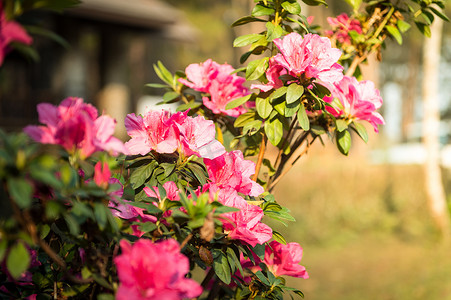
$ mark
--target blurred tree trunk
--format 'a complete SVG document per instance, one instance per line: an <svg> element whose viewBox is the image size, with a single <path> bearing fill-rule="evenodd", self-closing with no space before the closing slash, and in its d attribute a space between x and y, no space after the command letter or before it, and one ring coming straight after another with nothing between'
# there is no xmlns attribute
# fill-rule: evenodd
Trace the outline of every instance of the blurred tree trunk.
<svg viewBox="0 0 451 300"><path fill-rule="evenodd" d="M440 167L439 136L439 123L440 119L439 108L439 76L440 54L441 43L443 23L442 19L436 18L431 28L432 37L425 39L423 51L423 81L422 86L423 108L424 115L423 124L423 141L427 154L425 165L425 175L427 199L432 215L444 238L448 238L450 231L450 221L442 179Z"/></svg>

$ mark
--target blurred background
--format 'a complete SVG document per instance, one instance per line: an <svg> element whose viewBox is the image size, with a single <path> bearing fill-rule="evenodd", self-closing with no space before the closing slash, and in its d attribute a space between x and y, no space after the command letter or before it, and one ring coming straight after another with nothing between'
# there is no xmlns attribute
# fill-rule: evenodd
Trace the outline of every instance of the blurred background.
<svg viewBox="0 0 451 300"><path fill-rule="evenodd" d="M438 220L430 211L424 165L428 159L428 151L422 142L424 113L422 83L429 81L424 64L425 38L413 27L404 38L403 46L388 39L379 64L373 58L363 72L366 79L374 80L384 99L382 113L387 123L377 135L367 126L370 137L368 146L355 137L349 157L342 156L331 142L315 145L285 177L274 191L277 201L290 208L297 221L286 227L274 223L276 229L284 233L287 240L300 243L304 250L303 264L309 272L310 280L290 279L288 285L301 289L308 299L379 299L451 299L451 253L446 231L437 226L447 222L451 189L451 101L451 24L445 23L442 29L438 86L438 98L440 118L438 129L433 132L438 138L436 162L441 176L436 182L445 199L445 221ZM189 63L198 63L210 58L220 63L227 62L237 68L242 49L234 49L231 44L236 36L259 30L244 26L232 29L229 25L239 17L249 14L253 4L252 0L84 0L83 4L62 14L38 13L26 16L63 37L70 46L64 47L47 38L35 38L34 44L40 56L39 62L29 62L17 53L10 53L0 71L0 127L10 130L19 130L26 125L37 122L36 104L42 102L58 103L67 96L81 97L117 119L120 125L127 113L139 111L160 101L162 91L145 87L146 83L159 82L152 67L159 59L173 72L184 69ZM314 22L327 29L326 17L350 11L348 5L342 0L328 0L329 7L303 7L303 14L315 16ZM119 126L117 135L125 138L125 128Z"/></svg>

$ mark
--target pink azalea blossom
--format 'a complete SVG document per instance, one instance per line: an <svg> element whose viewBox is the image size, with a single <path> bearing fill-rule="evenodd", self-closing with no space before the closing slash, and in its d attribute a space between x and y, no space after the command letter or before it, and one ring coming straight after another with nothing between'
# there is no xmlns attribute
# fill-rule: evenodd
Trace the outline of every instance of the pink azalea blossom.
<svg viewBox="0 0 451 300"><path fill-rule="evenodd" d="M294 32L287 35L282 39L275 39L274 43L281 52L274 57L274 61L285 68L290 75L303 79L307 79L316 78L326 83L330 83L338 81L343 77L343 67L337 63L341 55L341 50L331 47L331 43L329 39L315 34L307 34L303 37L299 34Z"/></svg>
<svg viewBox="0 0 451 300"><path fill-rule="evenodd" d="M269 270L276 276L288 275L289 276L307 279L309 277L304 266L299 265L302 258L303 250L298 243L289 243L285 245L280 243L276 241L272 241L265 249L264 263L268 266Z"/></svg>
<svg viewBox="0 0 451 300"><path fill-rule="evenodd" d="M202 287L195 281L184 276L189 272L189 261L187 257L180 253L180 248L178 243L172 239L166 240L159 243L154 243L146 239L140 239L132 245L124 239L120 243L122 254L114 258L118 273L120 284L116 295L116 299L121 300L127 300L131 299L140 300L148 300L152 299L165 300L171 300L187 298L194 298L198 296L202 293Z"/></svg>
<svg viewBox="0 0 451 300"><path fill-rule="evenodd" d="M376 110L382 106L383 101L380 95L379 90L375 88L374 83L370 81L364 81L358 82L355 77L344 76L342 80L339 82L329 86L329 90L331 91L331 96L323 98L325 101L333 104L335 108L326 107L327 111L336 117L343 118L350 120L364 120L369 122L374 128L375 132L378 132L378 125L386 123L383 118ZM334 98L338 99L338 105L334 102Z"/></svg>
<svg viewBox="0 0 451 300"><path fill-rule="evenodd" d="M178 138L177 134L174 130L174 126L170 126L168 122L171 116L170 112L162 110L158 111L150 110L143 116L133 114L128 114L125 119L125 125L128 135L132 138L125 144L130 154L138 154L145 155L152 150L154 150L160 153L173 153L177 148L178 144L177 140Z"/></svg>
<svg viewBox="0 0 451 300"><path fill-rule="evenodd" d="M31 45L33 41L32 39L25 30L20 24L14 21L5 19L7 18L3 10L3 5L4 4L0 3L0 66L3 64L4 58L6 54L11 50L9 45L13 42L21 43L27 45Z"/></svg>
<svg viewBox="0 0 451 300"><path fill-rule="evenodd" d="M203 97L203 101L204 105L210 109L213 113L218 114L222 113L230 116L237 117L248 110L241 106L231 109L226 110L226 105L235 99L245 96L249 93L248 89L243 86L245 79L234 74L230 75L229 74L219 73L215 79L211 81L208 90L210 97Z"/></svg>
<svg viewBox="0 0 451 300"><path fill-rule="evenodd" d="M247 111L243 106L227 110L225 108L226 104L233 100L249 94L248 89L243 86L245 79L235 74L231 74L234 70L234 68L227 64L219 64L209 59L203 63L197 64L192 64L187 67L185 71L187 79L179 78L179 82L200 92L209 94L209 96L203 96L203 104L216 114L223 114L236 117Z"/></svg>
<svg viewBox="0 0 451 300"><path fill-rule="evenodd" d="M216 77L219 70L220 65L212 60L213 59L209 59L204 62L199 64L194 63L187 66L185 70L186 76L187 74L187 79L181 78L179 80L181 83L195 90L202 92L208 92L207 86L208 87L211 79ZM223 68L223 71L230 73L235 69L230 66L229 70Z"/></svg>
<svg viewBox="0 0 451 300"><path fill-rule="evenodd" d="M229 238L243 241L253 246L257 244L263 244L271 239L272 235L272 228L260 221L264 215L263 211L259 206L251 205L244 199L233 189L229 187L224 189L213 189L219 192L217 192L218 201L227 206L238 208L241 210L237 212L226 213L221 216L224 218L223 227Z"/></svg>
<svg viewBox="0 0 451 300"><path fill-rule="evenodd" d="M180 200L179 194L179 190L175 182L170 181L163 183L163 188L165 189L167 198L172 201L176 201ZM148 197L151 197L159 199L160 201L162 200L160 196L158 187L153 187L153 190L148 187L144 187L144 191Z"/></svg>
<svg viewBox="0 0 451 300"><path fill-rule="evenodd" d="M111 177L111 172L107 163L108 162L103 162L103 163L99 161L99 162L96 163L94 170L94 182L99 186L105 189L106 188L108 187L108 182Z"/></svg>
<svg viewBox="0 0 451 300"><path fill-rule="evenodd" d="M328 17L327 20L329 24L333 30L326 30L325 32L327 36L334 37L338 40L337 41L343 44L351 44L351 38L349 35L349 31L353 30L360 34L362 33L362 29L361 25L359 21L355 19L350 19L346 13L344 13L334 18Z"/></svg>
<svg viewBox="0 0 451 300"><path fill-rule="evenodd" d="M241 193L252 196L257 196L264 192L264 188L250 178L255 172L255 163L244 159L241 151L236 150L231 152L227 152L220 156L214 159L203 159L208 172L211 183L221 188L230 187Z"/></svg>
<svg viewBox="0 0 451 300"><path fill-rule="evenodd" d="M277 63L275 63L273 56L269 61L269 66L267 71L266 72L266 77L269 83L265 84L253 84L251 85L251 89L257 88L264 92L267 92L272 89L277 89L283 86L284 84L282 80L279 77L288 73L288 71L281 65Z"/></svg>
<svg viewBox="0 0 451 300"><path fill-rule="evenodd" d="M173 114L167 111L154 111L150 110L143 116L137 116L134 114L127 115L125 122L126 129L131 138L125 145L128 149L130 154L139 154L144 155L153 150L160 153L172 153L178 150L183 155L187 157L193 155L212 159L221 155L225 152L223 145L215 139L215 126L213 122L201 116L193 118L187 115L189 112L180 112Z"/></svg>
<svg viewBox="0 0 451 300"><path fill-rule="evenodd" d="M33 139L41 143L48 144L57 144L62 146L71 154L79 153L82 160L97 151L110 151L114 154L127 152L122 142L113 136L115 124L115 120L108 116L103 115L99 117L97 110L94 106L84 103L82 98L69 97L62 101L59 106L55 106L49 103L44 103L38 104L37 108L39 116L39 121L46 126L28 126L23 130Z"/></svg>
<svg viewBox="0 0 451 300"><path fill-rule="evenodd" d="M187 116L188 111L183 113L181 112L174 114L171 120L173 120L179 131L181 138L179 138L180 144L180 151L186 156L197 155L195 156L211 159L215 158L225 153L225 147L215 138L216 130L213 121L207 120L202 116L191 117Z"/></svg>

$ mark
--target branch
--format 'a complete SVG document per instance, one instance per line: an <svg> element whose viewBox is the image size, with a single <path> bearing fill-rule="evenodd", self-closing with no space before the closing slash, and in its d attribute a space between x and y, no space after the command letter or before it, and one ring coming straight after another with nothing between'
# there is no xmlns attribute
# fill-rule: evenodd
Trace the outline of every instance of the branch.
<svg viewBox="0 0 451 300"><path fill-rule="evenodd" d="M258 178L258 177L261 167L263 161L266 148L267 140L266 134L262 133L263 138L262 139L261 147L259 152L258 159L256 165L255 173L252 178L252 180L256 182Z"/></svg>

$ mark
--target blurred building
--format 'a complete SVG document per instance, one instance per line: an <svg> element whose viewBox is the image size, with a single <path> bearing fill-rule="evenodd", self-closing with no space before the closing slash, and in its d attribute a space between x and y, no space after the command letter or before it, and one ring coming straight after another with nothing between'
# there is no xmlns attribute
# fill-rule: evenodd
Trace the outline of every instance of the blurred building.
<svg viewBox="0 0 451 300"><path fill-rule="evenodd" d="M49 38L35 38L34 45L40 56L39 62L29 62L17 53L11 53L2 68L0 76L0 128L19 129L28 124L37 122L36 104L43 102L59 103L64 98L70 96L83 97L85 101L95 103L99 109L115 117L120 125L127 112L135 111L141 98L152 91L144 87L145 83L160 82L153 71L153 64L160 60L170 68L177 65L177 46L195 41L195 31L188 23L181 12L163 1L155 0L84 0L81 5L62 14L52 13L35 13L24 15L23 23L40 21L39 25L56 33L66 40L70 46L64 47Z"/></svg>

